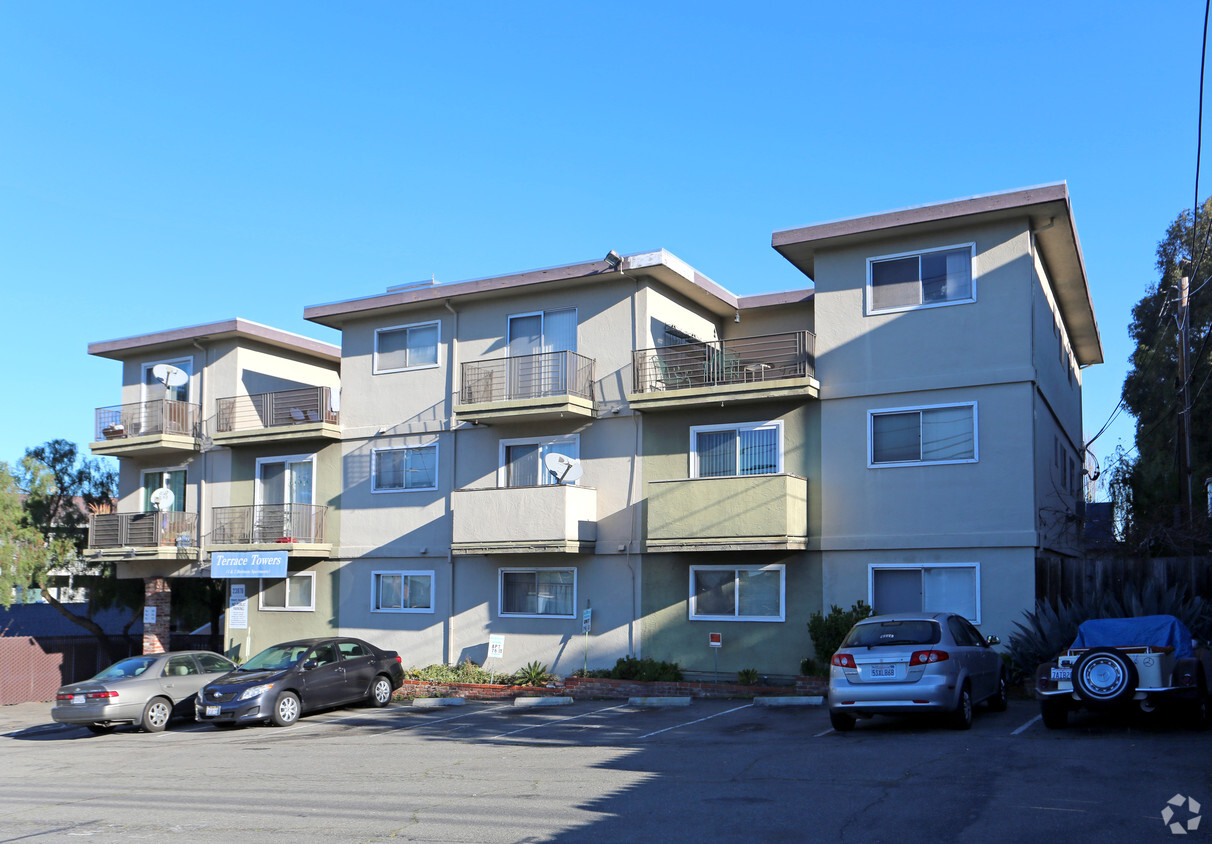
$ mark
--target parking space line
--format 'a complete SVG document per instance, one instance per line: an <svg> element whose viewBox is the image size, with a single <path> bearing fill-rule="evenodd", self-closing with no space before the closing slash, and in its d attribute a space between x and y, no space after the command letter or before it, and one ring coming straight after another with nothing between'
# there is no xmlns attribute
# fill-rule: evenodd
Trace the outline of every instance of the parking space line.
<svg viewBox="0 0 1212 844"><path fill-rule="evenodd" d="M829 734L835 731L832 727L821 732L814 735L813 737L821 737Z"/></svg>
<svg viewBox="0 0 1212 844"><path fill-rule="evenodd" d="M754 703L752 703L741 706L681 724L669 727L640 736L639 738L643 739L669 731L699 723L717 717L744 709L753 707Z"/></svg>
<svg viewBox="0 0 1212 844"><path fill-rule="evenodd" d="M1010 734L1013 736L1018 735L1025 731L1042 718L1042 715L1037 715L1016 729Z"/></svg>
<svg viewBox="0 0 1212 844"><path fill-rule="evenodd" d="M627 703L618 705L562 718L555 721L548 721L522 728L493 737L491 740L499 739L532 729L555 724L565 721L574 720L585 716L618 709L628 706Z"/></svg>

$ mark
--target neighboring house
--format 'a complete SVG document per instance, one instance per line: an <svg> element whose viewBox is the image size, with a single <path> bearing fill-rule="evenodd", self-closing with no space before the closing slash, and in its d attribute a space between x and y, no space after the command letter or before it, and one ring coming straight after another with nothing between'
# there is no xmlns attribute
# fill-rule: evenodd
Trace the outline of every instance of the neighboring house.
<svg viewBox="0 0 1212 844"><path fill-rule="evenodd" d="M536 659L565 674L584 663L583 616L590 609L589 664L605 668L627 653L677 661L691 672L714 667L708 633L722 633L719 668L793 675L811 650L806 625L811 613L863 599L880 610L951 609L1002 635L1033 598L1036 564L1080 554L1077 499L1082 489L1081 368L1102 358L1066 187L1059 184L778 232L773 245L813 283L804 290L738 297L666 251L658 251L462 283L413 285L305 310L307 319L342 330L340 442L331 442L342 475L329 499L342 518L323 564L293 559L290 579L273 587L286 595L280 624L251 611L249 629L227 629L229 649L331 626L401 652L410 664L486 659L490 634L505 636L504 670ZM291 596L324 594L327 602L295 605ZM551 476L577 463L562 485Z"/></svg>

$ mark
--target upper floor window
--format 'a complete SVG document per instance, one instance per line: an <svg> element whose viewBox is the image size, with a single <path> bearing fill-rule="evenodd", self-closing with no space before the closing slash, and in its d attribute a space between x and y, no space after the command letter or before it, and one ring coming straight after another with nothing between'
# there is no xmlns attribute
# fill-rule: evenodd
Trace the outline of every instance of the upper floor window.
<svg viewBox="0 0 1212 844"><path fill-rule="evenodd" d="M378 449L372 449L372 492L384 492L430 490L437 490L437 469L438 449L437 442L428 445Z"/></svg>
<svg viewBox="0 0 1212 844"><path fill-rule="evenodd" d="M900 466L926 464L976 462L978 457L976 403L869 411L869 467Z"/></svg>
<svg viewBox="0 0 1212 844"><path fill-rule="evenodd" d="M143 364L142 377L142 401L149 402L164 400L182 402L188 402L190 398L193 362L191 358L183 358ZM167 365L167 370L156 368L160 364ZM184 380L179 373L174 370L184 373Z"/></svg>
<svg viewBox="0 0 1212 844"><path fill-rule="evenodd" d="M975 289L973 281L973 260L975 244L967 244L920 252L868 258L867 300L868 313L905 310L975 301Z"/></svg>
<svg viewBox="0 0 1212 844"><path fill-rule="evenodd" d="M154 496L159 489L164 488L171 492L171 503L166 506L162 504L168 496L160 496L162 509L184 513L186 502L186 470L182 469L167 470L163 469L143 470L142 477L143 481L142 504L143 512L153 512L161 508L156 506Z"/></svg>
<svg viewBox="0 0 1212 844"><path fill-rule="evenodd" d="M440 341L440 322L433 322L376 329L373 373L384 373L438 366L438 348Z"/></svg>
<svg viewBox="0 0 1212 844"><path fill-rule="evenodd" d="M498 473L498 487L519 487L552 484L557 483L545 466L545 458L552 453L558 453L574 460L579 458L579 437L575 436L546 439L509 439L500 441L500 467Z"/></svg>
<svg viewBox="0 0 1212 844"><path fill-rule="evenodd" d="M782 473L782 424L778 421L772 422L746 423L727 425L695 426L691 428L691 477L702 478Z"/></svg>

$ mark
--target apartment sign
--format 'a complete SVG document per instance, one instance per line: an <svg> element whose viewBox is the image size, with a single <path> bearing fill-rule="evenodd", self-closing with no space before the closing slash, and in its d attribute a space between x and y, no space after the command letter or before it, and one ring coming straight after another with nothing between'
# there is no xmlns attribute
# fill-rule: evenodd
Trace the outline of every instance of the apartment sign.
<svg viewBox="0 0 1212 844"><path fill-rule="evenodd" d="M213 552L211 556L211 578L221 578L286 577L288 552L284 551L263 552L259 551L242 551L238 552Z"/></svg>

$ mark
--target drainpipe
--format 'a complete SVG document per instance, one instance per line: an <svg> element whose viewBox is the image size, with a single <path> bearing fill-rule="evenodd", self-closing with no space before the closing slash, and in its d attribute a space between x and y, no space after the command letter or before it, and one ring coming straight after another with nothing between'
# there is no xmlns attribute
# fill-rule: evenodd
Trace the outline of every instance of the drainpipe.
<svg viewBox="0 0 1212 844"><path fill-rule="evenodd" d="M445 416L451 435L451 473L450 486L446 495L446 511L448 523L452 526L451 541L448 545L447 560L449 576L448 601L444 659L447 665L453 665L455 661L455 633L454 628L455 606L455 575L453 555L450 545L453 540L453 507L452 498L456 480L458 435L453 419L453 408L448 408ZM456 375L458 364L458 313L452 306L449 299L443 304L453 317L453 322L448 359L450 388L447 393L449 401L454 403L458 386Z"/></svg>

